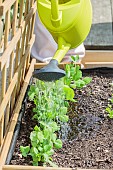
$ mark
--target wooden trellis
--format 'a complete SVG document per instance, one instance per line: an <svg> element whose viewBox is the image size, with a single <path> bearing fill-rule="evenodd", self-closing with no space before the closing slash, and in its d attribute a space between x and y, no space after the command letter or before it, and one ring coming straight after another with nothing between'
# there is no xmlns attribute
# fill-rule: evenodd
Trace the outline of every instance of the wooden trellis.
<svg viewBox="0 0 113 170"><path fill-rule="evenodd" d="M32 46L35 39L33 32L36 12L36 1L34 0L3 0L5 1L0 0L0 20L3 24L3 28L0 28L3 30L3 34L1 39L0 40L0 48L1 52L0 61L0 83L1 81L0 88L0 154L0 165L6 164L5 163L5 162L11 141L13 134L14 129L17 121L19 112L21 107L21 104L25 94L28 85L34 68L35 59L34 58L31 62L30 59L30 51Z"/></svg>
<svg viewBox="0 0 113 170"><path fill-rule="evenodd" d="M35 37L33 33L35 17L36 13L36 0L0 0L0 20L3 24L3 34L0 40L0 170L22 170L20 169L27 170L73 170L72 168L61 168L39 167L25 166L5 165L6 158L8 153L13 134L17 121L22 102L34 68L39 68L43 67L46 63L36 63L35 59L30 60L30 51L34 41ZM83 64L85 68L103 66L113 66L113 51L86 51L86 55L82 61L82 63L77 64ZM59 64L61 68L64 68L66 63ZM80 170L82 169L76 168L75 170Z"/></svg>

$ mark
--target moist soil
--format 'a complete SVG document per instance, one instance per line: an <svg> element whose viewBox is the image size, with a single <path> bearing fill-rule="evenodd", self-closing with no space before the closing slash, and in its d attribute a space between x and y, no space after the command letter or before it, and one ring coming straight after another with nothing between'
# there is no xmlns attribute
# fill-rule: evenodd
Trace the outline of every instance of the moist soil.
<svg viewBox="0 0 113 170"><path fill-rule="evenodd" d="M69 122L61 125L61 129L58 135L63 141L63 145L62 149L56 150L53 156L53 161L60 167L67 167L74 168L76 167L87 168L109 169L113 168L113 119L109 118L105 110L108 104L108 100L112 95L113 91L113 87L109 84L112 83L113 77L113 69L104 68L96 69L83 70L83 75L84 77L88 76L92 77L92 82L81 90L75 90L75 97L78 101L78 103L70 103L70 107L68 113L70 118ZM19 165L32 165L31 157L23 158L19 150L20 145L26 146L31 143L29 138L30 132L34 129L32 128L36 125L36 121L32 120L31 119L33 115L32 108L34 107L33 103L28 101L27 104L25 113L22 121L20 133L18 137L15 150L10 164Z"/></svg>

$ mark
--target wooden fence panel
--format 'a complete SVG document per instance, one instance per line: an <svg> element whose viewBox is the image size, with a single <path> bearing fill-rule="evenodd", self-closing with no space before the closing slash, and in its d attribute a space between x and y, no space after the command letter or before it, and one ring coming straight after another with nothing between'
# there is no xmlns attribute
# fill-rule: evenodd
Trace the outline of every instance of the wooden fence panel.
<svg viewBox="0 0 113 170"><path fill-rule="evenodd" d="M2 22L3 26L3 34L1 38L0 39L0 81L1 79L0 88L0 165L5 163L5 161L13 134L12 130L9 138L9 133L9 129L11 130L15 128L16 123L21 105L22 100L25 93L25 89L26 89L28 85L28 81L26 84L26 74L29 81L30 77L34 68L34 63L35 63L34 59L31 64L30 61L30 51L32 46L35 39L33 32L36 12L36 0L20 0L22 1L14 0L0 0L0 21ZM12 126L12 121L14 117L14 116L15 111L17 115L15 122ZM23 88L24 86L24 89L23 94L21 92ZM17 111L14 109L18 107ZM22 96L20 98L20 92Z"/></svg>

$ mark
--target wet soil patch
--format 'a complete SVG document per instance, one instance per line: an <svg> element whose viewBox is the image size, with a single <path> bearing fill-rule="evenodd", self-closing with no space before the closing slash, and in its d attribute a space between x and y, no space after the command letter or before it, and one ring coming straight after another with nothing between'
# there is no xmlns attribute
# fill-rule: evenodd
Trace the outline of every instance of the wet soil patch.
<svg viewBox="0 0 113 170"><path fill-rule="evenodd" d="M101 69L97 69L85 70L83 72L83 76L88 76L92 77L92 82L86 87L81 90L75 90L75 97L78 101L78 103L70 103L69 113L70 121L67 123L61 125L61 130L59 136L63 141L63 148L59 150L55 151L55 153L53 157L53 161L60 167L67 167L76 168L74 167L89 168L109 169L113 168L113 119L110 119L105 111L108 103L108 98L110 98L113 92L113 90L109 83L113 82L113 69L103 68L99 68ZM29 135L36 123L36 122L30 119L33 115L32 109L33 104L28 101L25 114L23 118L20 132L13 157L10 164L25 165L32 165L30 157L26 158L28 159L22 157L19 150L20 145L28 145L30 142Z"/></svg>

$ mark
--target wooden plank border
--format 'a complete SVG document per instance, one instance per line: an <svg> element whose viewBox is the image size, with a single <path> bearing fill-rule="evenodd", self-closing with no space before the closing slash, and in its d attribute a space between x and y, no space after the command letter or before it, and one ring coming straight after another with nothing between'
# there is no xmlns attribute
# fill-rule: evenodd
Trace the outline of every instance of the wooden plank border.
<svg viewBox="0 0 113 170"><path fill-rule="evenodd" d="M106 51L93 50L95 51L91 50L87 50L89 51L86 51L86 54L82 61L82 63L84 66L84 68L88 68L103 67L113 67L113 51L109 51L105 50Z"/></svg>
<svg viewBox="0 0 113 170"><path fill-rule="evenodd" d="M111 51L105 50L106 51L100 50L87 50L86 53L85 57L83 58L83 62L113 62L113 51L109 50Z"/></svg>
<svg viewBox="0 0 113 170"><path fill-rule="evenodd" d="M72 168L62 168L48 167L34 166L21 166L15 165L17 166L13 165L7 165L3 166L2 170L72 170ZM73 169L76 170L77 170L77 168Z"/></svg>
<svg viewBox="0 0 113 170"><path fill-rule="evenodd" d="M2 170L103 170L103 169L88 169L76 168L78 167L74 168L65 168L57 167L59 168L52 167L48 167L34 166L28 166L14 165L4 165L2 168ZM105 169L104 170L108 170L109 169Z"/></svg>
<svg viewBox="0 0 113 170"><path fill-rule="evenodd" d="M85 57L81 60L83 61L77 62L77 64L85 66L82 68L97 67L113 67L113 51L97 51L89 50L87 51L86 52ZM47 63L39 63L37 62L34 67L36 68L34 69L39 69L47 65ZM69 62L63 62L59 64L59 67L63 69L64 69L66 64L69 64Z"/></svg>
<svg viewBox="0 0 113 170"><path fill-rule="evenodd" d="M49 63L38 63L38 62L34 65L34 69L40 69L48 64ZM70 62L63 62L59 64L59 68L64 69L66 64L70 64ZM77 62L76 64L81 65L81 62Z"/></svg>

